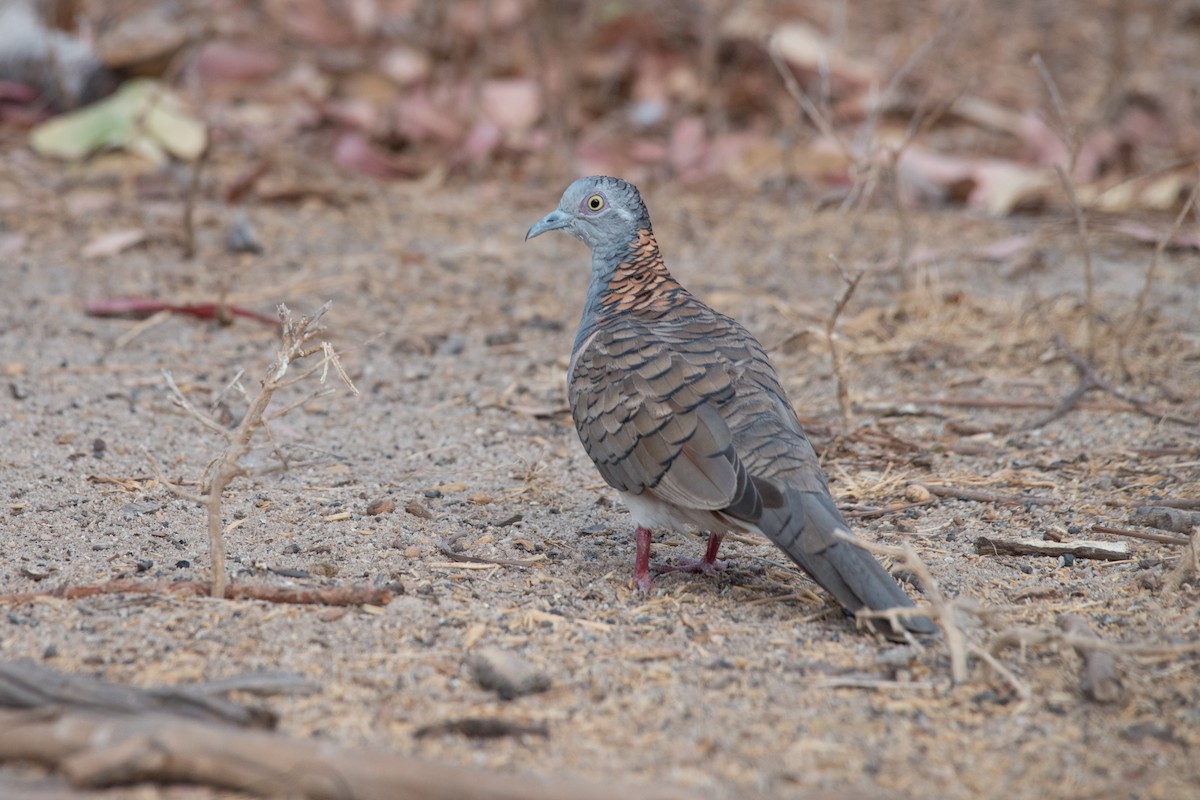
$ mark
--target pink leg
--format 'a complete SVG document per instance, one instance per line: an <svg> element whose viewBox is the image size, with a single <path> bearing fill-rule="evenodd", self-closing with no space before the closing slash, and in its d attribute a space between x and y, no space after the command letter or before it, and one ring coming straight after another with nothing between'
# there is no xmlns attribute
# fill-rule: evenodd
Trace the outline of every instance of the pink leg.
<svg viewBox="0 0 1200 800"><path fill-rule="evenodd" d="M678 563L669 565L655 566L661 572L694 572L707 574L727 569L729 565L728 561L723 560L719 561L716 559L723 538L721 534L711 533L709 538L705 555L702 560L692 559L680 559Z"/></svg>
<svg viewBox="0 0 1200 800"><path fill-rule="evenodd" d="M635 531L636 543L636 551L634 571L632 581L633 587L646 594L651 591L653 584L649 571L649 562L652 533L649 529L639 526Z"/></svg>

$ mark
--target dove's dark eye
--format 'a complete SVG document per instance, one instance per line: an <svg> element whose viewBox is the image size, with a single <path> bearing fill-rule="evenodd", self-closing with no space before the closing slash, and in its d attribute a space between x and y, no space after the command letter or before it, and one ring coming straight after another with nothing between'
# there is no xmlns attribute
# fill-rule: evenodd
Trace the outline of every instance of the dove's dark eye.
<svg viewBox="0 0 1200 800"><path fill-rule="evenodd" d="M605 206L605 199L599 194L592 194L585 202L587 209L593 212L598 212Z"/></svg>

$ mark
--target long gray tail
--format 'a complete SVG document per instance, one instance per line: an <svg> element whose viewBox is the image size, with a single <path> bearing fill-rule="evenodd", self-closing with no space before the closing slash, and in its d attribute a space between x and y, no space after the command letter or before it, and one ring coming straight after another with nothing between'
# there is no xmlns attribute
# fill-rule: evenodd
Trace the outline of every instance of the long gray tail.
<svg viewBox="0 0 1200 800"><path fill-rule="evenodd" d="M757 527L819 584L852 613L860 609L883 610L896 607L909 608L915 604L870 552L843 539L837 533L851 535L850 529L828 495L815 492L804 492L788 488L781 493L772 484L752 478L762 502ZM926 616L904 618L903 625L912 633L924 635L935 633L935 626ZM875 620L876 627L891 638L896 637L888 620Z"/></svg>

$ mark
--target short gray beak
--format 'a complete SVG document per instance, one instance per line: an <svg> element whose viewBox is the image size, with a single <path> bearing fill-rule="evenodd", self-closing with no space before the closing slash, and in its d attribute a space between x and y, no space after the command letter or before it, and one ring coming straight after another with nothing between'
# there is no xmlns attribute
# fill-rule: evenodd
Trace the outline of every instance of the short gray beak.
<svg viewBox="0 0 1200 800"><path fill-rule="evenodd" d="M528 230L525 239L527 241L548 231L560 229L567 227L571 221L571 216L567 213L557 209L547 215Z"/></svg>

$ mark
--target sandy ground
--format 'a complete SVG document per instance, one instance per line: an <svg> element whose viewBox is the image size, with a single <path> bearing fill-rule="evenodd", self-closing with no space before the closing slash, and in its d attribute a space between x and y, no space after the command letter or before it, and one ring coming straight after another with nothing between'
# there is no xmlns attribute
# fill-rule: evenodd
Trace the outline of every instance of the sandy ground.
<svg viewBox="0 0 1200 800"><path fill-rule="evenodd" d="M946 646L897 647L856 628L769 543L727 542L733 568L720 576L664 575L649 599L626 588L634 552L628 518L582 454L564 407L564 371L589 263L581 245L562 236L522 243L525 228L553 206L570 176L538 189L490 184L382 189L333 181L341 203L314 200L248 209L266 253L232 257L221 246L231 211L205 202L199 209L199 257L180 258L178 194L147 198L103 163L66 175L14 156L0 176L6 230L28 235L27 246L0 269L6 311L0 321L0 443L0 586L6 594L96 583L120 576L168 580L208 576L203 511L156 484L150 458L176 483L194 484L222 441L172 404L160 373L168 369L190 400L227 425L247 408L233 377L252 393L277 343L272 329L243 319L228 328L178 315L150 324L85 316L85 300L128 295L211 301L230 274L234 302L269 314L280 300L302 314L331 299L327 333L362 395L336 394L275 419L271 430L289 468L233 483L224 503L231 579L266 583L402 585L405 593L383 608L343 609L129 595L10 604L0 630L0 655L137 685L191 682L280 667L312 678L317 694L270 699L285 733L513 772L664 781L726 797L790 797L818 787L900 797L1179 798L1200 791L1200 681L1196 654L1121 655L1124 702L1098 706L1080 693L1080 658L1055 643L996 651L1010 681L972 657L969 680L952 686ZM855 524L868 540L913 547L950 598L970 599L990 615L959 617L969 641L986 650L1002 630L1053 631L1059 614L1079 613L1108 641L1162 645L1200 642L1196 581L1169 583L1183 548L1130 540L1131 558L1120 562L978 555L976 536L1095 538L1093 523L1128 526L1128 504L1154 497L1195 497L1200 473L1195 429L1121 410L1115 397L1092 391L1084 408L1029 432L988 432L1038 418L1047 408L968 408L928 402L934 397L1058 401L1076 385L1077 373L1052 340L1060 332L1081 349L1085 340L1081 258L1068 217L990 221L960 214L913 216L917 246L942 252L904 278L895 269L897 219L883 211L853 220L788 193L732 196L718 187L643 186L669 264L694 292L745 322L767 345L823 456L838 501L851 510L902 503L908 482L944 483L1054 499L1049 505L944 501ZM1194 420L1200 413L1199 266L1195 255L1166 255L1150 299L1151 312L1127 348L1128 391ZM1114 332L1122 329L1151 253L1100 230L1093 235L1102 370L1115 377ZM547 672L550 692L505 703L472 683L463 660L484 643L511 648ZM842 430L822 325L841 286L828 254L869 273L841 320L855 427ZM548 725L548 738L413 737L419 727L471 715ZM95 235L123 226L145 226L150 242L118 256L84 259L79 249ZM984 245L1015 235L1030 237L1021 254L996 264L976 257ZM699 554L703 540L682 533L656 539L657 558ZM468 556L532 561L524 568L457 563L440 549L450 539ZM249 465L268 472L280 463L263 442ZM315 376L278 399L277 409L317 388ZM395 512L370 517L368 503L392 499ZM270 569L302 570L309 578L284 578Z"/></svg>

